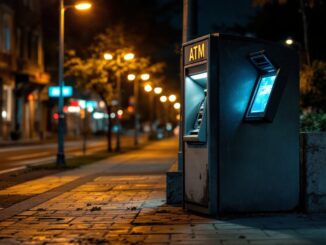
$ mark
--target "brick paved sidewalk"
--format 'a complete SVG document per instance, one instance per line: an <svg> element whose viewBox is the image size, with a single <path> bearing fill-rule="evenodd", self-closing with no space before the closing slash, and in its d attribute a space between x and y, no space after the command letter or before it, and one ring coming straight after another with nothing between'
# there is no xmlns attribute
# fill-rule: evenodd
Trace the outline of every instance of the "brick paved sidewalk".
<svg viewBox="0 0 326 245"><path fill-rule="evenodd" d="M97 171L88 169L89 174L78 180L71 180L70 187L64 184L51 190L40 194L39 198L43 198L43 202L31 201L26 204L28 208L0 222L0 244L62 244L66 243L77 244L186 244L282 244L326 244L326 215L305 216L301 215L285 215L279 216L218 220L185 212L182 208L165 205L165 177L163 173L172 163L174 151L168 147L175 147L175 142L165 142L135 153L127 154L120 159L115 159L114 165L103 162L97 165ZM71 176L75 176L75 171L70 171ZM79 177L85 169L78 171ZM39 186L45 185L40 179ZM48 184L53 185L53 181Z"/></svg>

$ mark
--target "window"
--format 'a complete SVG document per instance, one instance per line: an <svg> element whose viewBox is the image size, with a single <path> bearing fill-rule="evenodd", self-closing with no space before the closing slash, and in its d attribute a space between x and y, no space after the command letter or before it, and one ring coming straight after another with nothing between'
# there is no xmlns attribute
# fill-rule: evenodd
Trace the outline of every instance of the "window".
<svg viewBox="0 0 326 245"><path fill-rule="evenodd" d="M2 37L3 37L2 42L2 48L3 52L8 53L11 51L11 22L12 20L10 15L8 14L4 14L3 16L3 20Z"/></svg>

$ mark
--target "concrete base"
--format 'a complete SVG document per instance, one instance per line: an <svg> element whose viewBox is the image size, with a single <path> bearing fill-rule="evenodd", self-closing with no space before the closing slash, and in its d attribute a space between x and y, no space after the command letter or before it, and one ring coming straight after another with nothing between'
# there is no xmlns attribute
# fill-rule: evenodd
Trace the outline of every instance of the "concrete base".
<svg viewBox="0 0 326 245"><path fill-rule="evenodd" d="M302 199L304 206L304 211L311 213L322 212L326 212L326 133L301 133L301 152L302 186L302 190L303 194Z"/></svg>
<svg viewBox="0 0 326 245"><path fill-rule="evenodd" d="M183 181L182 172L167 172L166 179L166 185L167 183L166 191L166 196L167 204L182 204L183 200Z"/></svg>

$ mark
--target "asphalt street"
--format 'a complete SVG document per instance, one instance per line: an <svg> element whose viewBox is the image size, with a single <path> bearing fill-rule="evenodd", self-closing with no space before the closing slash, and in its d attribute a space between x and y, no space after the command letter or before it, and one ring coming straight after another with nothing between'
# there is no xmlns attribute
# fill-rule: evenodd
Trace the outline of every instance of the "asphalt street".
<svg viewBox="0 0 326 245"><path fill-rule="evenodd" d="M13 170L17 170L26 166L37 165L43 164L55 161L56 157L57 149L57 143L44 143L46 144L41 144L21 146L15 146L0 148L0 173L7 172ZM83 153L83 140L77 141L70 141L65 143L65 148L66 158L82 155ZM87 142L87 149L86 153L89 154L105 150L107 146L106 138L101 138L103 139L89 140ZM121 142L122 148L129 145L133 145L133 137L127 136L121 138Z"/></svg>

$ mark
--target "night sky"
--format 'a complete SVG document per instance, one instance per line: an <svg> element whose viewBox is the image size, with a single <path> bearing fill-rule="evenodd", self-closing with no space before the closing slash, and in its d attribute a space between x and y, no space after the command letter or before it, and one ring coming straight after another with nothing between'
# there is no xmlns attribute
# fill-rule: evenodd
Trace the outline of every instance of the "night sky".
<svg viewBox="0 0 326 245"><path fill-rule="evenodd" d="M223 25L228 26L232 26L236 24L242 24L242 25L247 23L249 17L255 13L255 11L251 4L251 0L198 0L199 10L199 17L201 25L199 27L201 33L206 34L211 31L212 26L219 26Z"/></svg>

